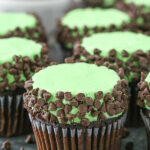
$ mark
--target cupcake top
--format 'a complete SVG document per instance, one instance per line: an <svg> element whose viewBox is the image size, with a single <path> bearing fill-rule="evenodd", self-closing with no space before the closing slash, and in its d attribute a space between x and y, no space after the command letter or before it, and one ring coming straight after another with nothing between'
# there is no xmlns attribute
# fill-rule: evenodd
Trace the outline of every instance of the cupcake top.
<svg viewBox="0 0 150 150"><path fill-rule="evenodd" d="M36 19L32 14L22 13L0 13L0 36L1 36L5 35L9 33L9 31L13 31L17 28L19 28L24 31L27 29L25 28L35 28L37 24L37 20Z"/></svg>
<svg viewBox="0 0 150 150"><path fill-rule="evenodd" d="M146 35L140 33L128 32L122 32L118 31L120 32L103 33L99 33L91 35L93 36L83 38L82 43L81 41L81 46L86 49L86 51L90 53L90 54L94 54L94 50L96 49L100 49L101 51L101 55L105 57L109 55L109 51L113 49L117 50L117 56L122 59L124 57L120 54L122 54L123 50L125 50L130 54L131 54L135 53L138 49L142 49L145 53L146 52L149 50L150 50L150 37Z"/></svg>
<svg viewBox="0 0 150 150"><path fill-rule="evenodd" d="M81 59L84 61L93 62L100 65L105 61L110 61L110 63L114 63L121 67L125 69L125 73L127 80L131 81L133 77L134 78L138 78L139 79L140 72L144 70L144 69L147 70L148 63L148 59L150 59L145 55L149 55L150 45L150 37L146 35L140 33L126 32L112 32L110 33L100 33L94 34L91 36L83 38L83 39L79 45L79 47L75 48L74 52L75 56L76 57ZM76 53L78 53L78 55L75 54Z"/></svg>
<svg viewBox="0 0 150 150"><path fill-rule="evenodd" d="M14 90L18 87L22 87L22 89L24 85L24 81L26 81L33 73L37 67L40 67L43 62L42 62L41 58L43 54L42 54L45 48L44 49L43 45L36 43L35 41L17 37L10 37L12 38L8 38L0 39L0 53L1 57L0 62L0 90L1 92L7 90Z"/></svg>
<svg viewBox="0 0 150 150"><path fill-rule="evenodd" d="M37 43L34 41L22 38L14 37L10 38L0 39L0 56L1 54L0 64L2 64L8 62L14 63L13 60L14 62L13 56L15 55L24 57L27 56L33 60L35 56L36 55L40 56L42 47L42 45Z"/></svg>
<svg viewBox="0 0 150 150"><path fill-rule="evenodd" d="M147 74L147 75L143 73L141 73L141 80L138 84L139 90L140 88L138 95L138 100L137 104L141 107L147 109L145 110L150 110L150 73Z"/></svg>
<svg viewBox="0 0 150 150"><path fill-rule="evenodd" d="M62 19L62 25L66 26L70 29L74 29L76 27L79 29L83 30L85 26L88 28L100 27L104 27L109 28L112 24L116 26L117 27L121 27L123 22L126 23L130 23L131 19L127 14L123 12L116 9L110 8L111 9L93 8L77 8L79 9L75 9L67 13Z"/></svg>
<svg viewBox="0 0 150 150"><path fill-rule="evenodd" d="M121 80L116 72L103 66L99 67L93 64L81 63L75 63L73 64L61 64L48 67L45 69L40 71L33 76L31 81L26 82L26 85L27 91L24 95L25 106L30 113L34 116L40 119L45 120L51 123L60 123L65 124L80 123L86 126L90 124L90 122L97 121L104 119L112 118L120 116L126 111L126 102L128 96L126 94L127 83L125 80ZM118 94L123 97L120 99L122 97L118 97Z"/></svg>
<svg viewBox="0 0 150 150"><path fill-rule="evenodd" d="M124 2L128 4L133 3L135 6L140 7L142 8L142 12L150 12L150 1L148 0L124 0Z"/></svg>

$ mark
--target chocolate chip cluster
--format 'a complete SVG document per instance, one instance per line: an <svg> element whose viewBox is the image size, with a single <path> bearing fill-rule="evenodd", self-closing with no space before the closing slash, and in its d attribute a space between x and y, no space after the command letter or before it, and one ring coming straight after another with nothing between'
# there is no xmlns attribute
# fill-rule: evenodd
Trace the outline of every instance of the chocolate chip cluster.
<svg viewBox="0 0 150 150"><path fill-rule="evenodd" d="M4 64L0 65L0 92L11 91L13 91L18 88L24 88L24 82L29 79L30 79L32 73L36 72L41 69L41 67L47 66L49 63L48 49L44 43L42 46L41 52L41 56L38 56L36 55L33 60L26 56L24 57L20 56L16 56L16 54L13 58L13 63L9 62L5 62ZM14 80L12 83L9 83L9 75L13 76ZM23 80L21 79L22 75L25 79Z"/></svg>
<svg viewBox="0 0 150 150"><path fill-rule="evenodd" d="M73 45L75 41L80 41L83 37L88 36L90 36L89 31L92 31L92 33L107 32L119 31L124 30L122 31L127 30L129 30L131 27L133 23L132 21L130 24L122 23L122 24L121 28L116 27L114 24L110 25L110 27L109 28L103 27L97 27L97 26L92 28L88 28L86 25L83 30L83 34L81 35L79 31L80 29L76 27L73 29L71 29L66 26L62 25L61 20L58 23L57 38L58 42L60 42L63 47L66 47L66 44L71 43ZM75 33L75 36L73 36L73 33Z"/></svg>
<svg viewBox="0 0 150 150"><path fill-rule="evenodd" d="M89 126L91 122L90 121L85 115L88 113L90 113L92 117L97 117L97 121L101 122L99 121L106 119L105 113L108 113L109 116L113 116L118 114L121 113L125 113L128 107L128 96L127 94L128 84L126 80L122 79L123 80L118 81L117 85L113 89L112 93L105 93L105 94L101 91L95 92L95 94L94 98L90 97L86 97L84 93L79 93L74 96L73 96L71 92L67 92L59 91L55 94L57 95L53 95L48 91L44 90L40 90L39 88L34 89L33 86L33 81L31 80L27 81L24 87L28 90L27 91L24 95L24 106L32 116L32 117L48 123L60 123L63 125L68 123L73 124L77 124L74 121L75 118L79 118L80 120L81 125L85 126ZM78 109L77 113L75 114L70 113L73 108L74 107ZM51 111L57 111L56 116L51 113ZM67 104L63 104L63 100L67 100ZM56 100L52 100L55 96ZM102 99L104 102L100 102Z"/></svg>
<svg viewBox="0 0 150 150"><path fill-rule="evenodd" d="M150 71L150 50L146 53L141 50L137 50L134 54L130 54L125 50L123 50L122 55L122 57L127 58L125 62L121 59L117 58L117 50L114 49L110 50L108 57L105 57L101 56L101 50L97 49L94 50L94 54L93 55L89 54L78 42L74 45L74 52L72 57L66 59L65 61L70 63L77 62L82 62L93 63L99 66L103 65L116 71L117 72L119 72L119 74L121 77L121 78L125 75L129 81L138 81L140 78L140 74L141 72L145 72L145 73ZM81 57L84 57L85 59L86 60L82 60ZM124 70L124 75L122 71L122 70ZM120 68L122 69L119 69Z"/></svg>
<svg viewBox="0 0 150 150"><path fill-rule="evenodd" d="M141 73L141 79L139 83L138 82L138 86L140 90L138 94L138 99L137 103L140 107L145 108L145 103L149 108L150 106L150 83L148 83L145 81L146 77L146 74L142 73ZM148 116L150 117L150 112L148 112Z"/></svg>
<svg viewBox="0 0 150 150"><path fill-rule="evenodd" d="M47 42L47 36L46 36L44 28L41 22L41 21L37 15L33 14L32 14L36 19L37 21L36 26L33 28L26 27L26 30L24 31L20 28L18 27L14 30L13 31L9 31L6 35L0 36L0 38L1 38L16 37L14 36L19 37L23 37L34 40L34 41L41 42ZM38 35L35 35L36 34Z"/></svg>

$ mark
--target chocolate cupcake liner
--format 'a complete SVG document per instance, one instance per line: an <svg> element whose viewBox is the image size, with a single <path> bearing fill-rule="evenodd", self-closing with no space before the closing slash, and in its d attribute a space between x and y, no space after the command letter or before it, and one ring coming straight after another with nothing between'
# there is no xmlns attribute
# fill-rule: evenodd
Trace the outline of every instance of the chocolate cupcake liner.
<svg viewBox="0 0 150 150"><path fill-rule="evenodd" d="M14 91L14 93L10 92L5 93L0 95L0 137L6 137L20 135L25 134L31 132L31 127L30 122L28 118L28 114L24 108L23 107L23 99L22 94L23 94L25 90L21 89L19 89L19 92Z"/></svg>
<svg viewBox="0 0 150 150"><path fill-rule="evenodd" d="M143 125L143 123L141 119L140 112L140 108L137 104L137 98L139 90L138 86L137 88L137 83L133 82L135 83L131 83L130 86L130 96L131 94L129 101L129 106L128 110L127 119L126 125L129 127L139 127Z"/></svg>
<svg viewBox="0 0 150 150"><path fill-rule="evenodd" d="M147 145L148 150L150 150L150 118L149 118L144 114L142 108L140 111L141 117L144 123L146 129L147 137L147 143L148 147Z"/></svg>
<svg viewBox="0 0 150 150"><path fill-rule="evenodd" d="M93 125L95 126L89 128L76 126L72 126L70 125L62 127L60 124L47 124L40 121L36 119L33 119L29 113L29 115L30 119L35 137L37 145L38 150L119 150L121 141L123 128L126 118L126 114L125 114L119 118L106 121L105 123L101 122L100 125Z"/></svg>

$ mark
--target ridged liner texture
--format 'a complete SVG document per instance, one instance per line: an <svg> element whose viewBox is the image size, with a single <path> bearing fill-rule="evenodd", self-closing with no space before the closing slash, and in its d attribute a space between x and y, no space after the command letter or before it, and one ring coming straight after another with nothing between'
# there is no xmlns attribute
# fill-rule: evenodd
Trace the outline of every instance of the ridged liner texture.
<svg viewBox="0 0 150 150"><path fill-rule="evenodd" d="M44 123L39 120L35 119L32 119L31 115L29 114L30 119L35 137L37 145L38 150L119 150L121 141L123 128L126 118L126 114L125 114L118 118L113 119L110 121L103 123L102 122L99 126L87 127L69 126L62 126L59 124L56 125L52 124L48 124Z"/></svg>
<svg viewBox="0 0 150 150"><path fill-rule="evenodd" d="M26 90L22 89L19 89L19 92L16 92L18 89L13 93L9 92L5 94L1 94L0 97L0 137L7 137L19 135L26 134L32 131L31 129L31 125L29 119L28 120L28 115L27 111L23 108L23 96L22 98L23 92Z"/></svg>

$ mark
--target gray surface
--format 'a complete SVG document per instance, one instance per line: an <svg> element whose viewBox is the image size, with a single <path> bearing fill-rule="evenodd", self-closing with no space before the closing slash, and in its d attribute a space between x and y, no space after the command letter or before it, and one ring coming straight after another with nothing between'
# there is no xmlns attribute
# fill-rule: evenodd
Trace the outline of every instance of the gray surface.
<svg viewBox="0 0 150 150"><path fill-rule="evenodd" d="M125 150L125 147L126 143L130 141L134 142L134 149L132 150L146 150L146 136L144 128L140 128L134 129L133 128L128 130L130 130L130 135L126 138L122 140L122 143L121 150ZM25 144L25 142L26 136L22 136L18 137L4 138L2 138L0 140L0 145L3 144L1 143L7 139L11 142L11 150L19 150L21 146L23 146L25 150L36 150L36 145L34 144Z"/></svg>

